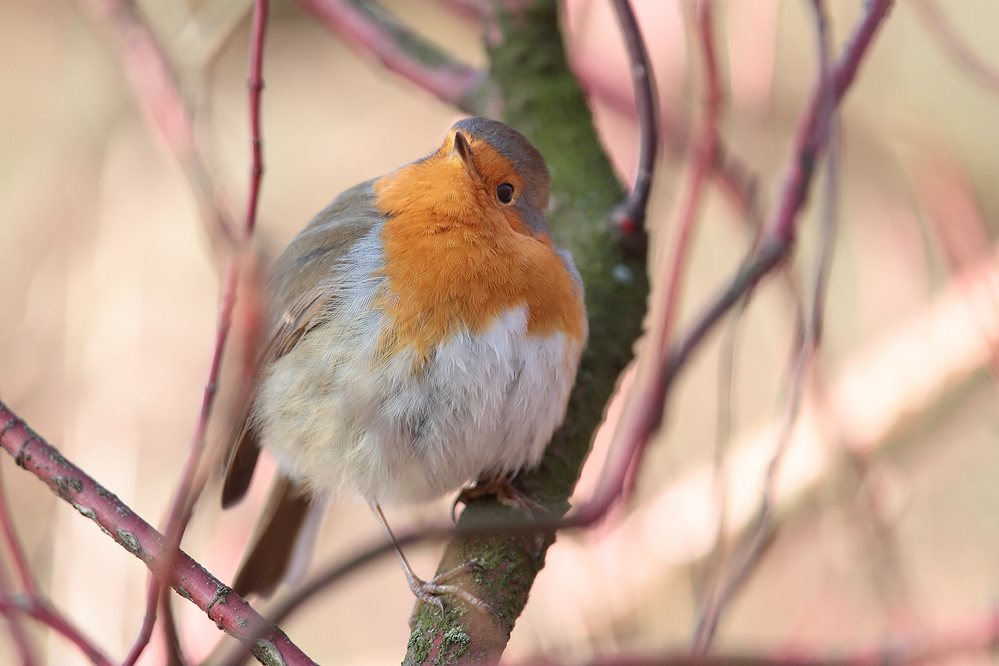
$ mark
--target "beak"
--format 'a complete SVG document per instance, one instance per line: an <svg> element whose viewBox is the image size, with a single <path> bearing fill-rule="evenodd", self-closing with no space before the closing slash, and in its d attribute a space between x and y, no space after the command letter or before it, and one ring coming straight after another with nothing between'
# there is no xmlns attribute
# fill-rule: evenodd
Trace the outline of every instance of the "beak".
<svg viewBox="0 0 999 666"><path fill-rule="evenodd" d="M474 178L478 179L478 175L472 159L472 151L467 139L461 130L455 132L453 147L449 157L453 158L456 156L460 159L467 172Z"/></svg>

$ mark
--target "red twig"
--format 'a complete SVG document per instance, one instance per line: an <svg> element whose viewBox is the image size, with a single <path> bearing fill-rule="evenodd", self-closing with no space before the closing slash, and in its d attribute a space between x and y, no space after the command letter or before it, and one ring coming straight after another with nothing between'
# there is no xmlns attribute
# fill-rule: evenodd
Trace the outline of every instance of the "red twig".
<svg viewBox="0 0 999 666"><path fill-rule="evenodd" d="M657 97L654 75L645 42L633 10L630 0L613 0L613 5L625 42L629 58L639 124L639 159L634 184L628 196L613 214L613 221L626 237L641 239L643 257L646 237L644 228L646 211L659 144L656 103Z"/></svg>
<svg viewBox="0 0 999 666"><path fill-rule="evenodd" d="M0 528L3 532L4 542L12 560L21 586L26 594L32 597L38 597L38 588L24 552L22 545L14 527L13 522L2 481L2 475L0 475Z"/></svg>
<svg viewBox="0 0 999 666"><path fill-rule="evenodd" d="M722 100L721 85L714 45L713 26L710 0L698 0L695 6L697 36L702 50L704 77L704 95L702 119L696 137L691 146L689 182L684 192L676 225L676 239L669 262L662 308L659 315L651 324L645 353L654 359L662 358L668 346L680 295L693 229L702 198L704 187L717 161L718 149L718 127ZM607 467L611 477L603 480L599 489L609 489L608 482L614 488L624 488L630 473L637 463L639 455L616 461ZM628 430L630 423L622 423L621 428ZM615 497L622 491L614 491ZM607 497L608 506L612 498Z"/></svg>
<svg viewBox="0 0 999 666"><path fill-rule="evenodd" d="M818 40L819 94L825 105L830 124L826 188L823 205L822 226L818 248L819 255L812 294L811 315L806 321L799 320L799 334L792 366L789 393L783 424L765 479L756 518L736 545L727 575L709 590L704 608L697 625L693 647L693 654L704 654L709 649L724 611L758 563L771 539L777 477L799 415L807 377L821 336L828 272L830 266L837 215L836 208L838 189L835 137L835 95L831 83L829 63L829 38L825 8L822 0L812 0Z"/></svg>
<svg viewBox="0 0 999 666"><path fill-rule="evenodd" d="M0 474L0 519L6 547L13 561L23 593L15 594L4 570L0 567L0 612L7 618L11 632L26 665L34 663L27 637L19 620L20 615L30 616L62 635L75 645L95 664L110 666L110 662L94 644L42 598L13 525Z"/></svg>
<svg viewBox="0 0 999 666"><path fill-rule="evenodd" d="M112 662L84 635L41 599L29 597L14 597L0 596L0 612L6 615L20 613L31 617L54 630L71 642L93 663L97 666L112 666Z"/></svg>
<svg viewBox="0 0 999 666"><path fill-rule="evenodd" d="M151 639L153 630L157 620L157 610L163 587L159 577L151 574L147 591L145 609L142 623L131 648L121 666L132 666L139 658Z"/></svg>
<svg viewBox="0 0 999 666"><path fill-rule="evenodd" d="M0 402L0 446L13 455L15 461L47 484L56 494L94 522L120 545L144 562L154 574L159 571L170 551L166 538L101 485L65 458L39 435L34 432L2 402ZM179 594L196 605L221 629L243 643L251 641L250 651L263 663L283 663L289 666L309 665L314 663L279 630L268 624L241 598L182 551L178 549L173 566L167 574L169 583ZM260 638L254 639L254 633L260 633Z"/></svg>
<svg viewBox="0 0 999 666"><path fill-rule="evenodd" d="M771 653L714 653L695 655L686 652L647 656L615 656L591 659L588 663L592 666L908 666L953 660L962 655L986 655L993 651L999 637L999 608L994 608L978 615L967 618L952 625L929 631L924 630L891 636L873 643L843 650L836 654L823 655L813 648L793 646ZM516 666L554 666L555 662L544 658L522 661Z"/></svg>
<svg viewBox="0 0 999 666"><path fill-rule="evenodd" d="M760 243L730 282L728 287L711 301L702 315L663 359L658 368L651 388L640 395L616 436L621 452L617 462L609 468L592 498L565 522L570 525L586 525L600 519L609 507L623 492L629 470L642 454L652 434L656 432L662 423L667 394L678 372L720 319L745 294L785 259L793 244L799 215L809 192L815 165L825 147L828 136L829 113L825 86L819 85L800 121L777 209ZM859 65L893 4L893 0L869 0L850 39L844 48L833 71L835 102L837 106L855 77Z"/></svg>
<svg viewBox="0 0 999 666"><path fill-rule="evenodd" d="M189 163L197 153L193 129L193 121L185 104L167 57L146 24L139 9L129 0L79 0L81 6L108 31L118 51L125 75L142 112L150 126L183 163Z"/></svg>
<svg viewBox="0 0 999 666"><path fill-rule="evenodd" d="M758 207L758 177L741 160L727 152L720 136L719 138L718 157L713 175L715 182L741 214L745 222L749 224L751 230L757 235L756 242L763 227L763 219Z"/></svg>
<svg viewBox="0 0 999 666"><path fill-rule="evenodd" d="M29 665L34 663L29 642L19 617L20 614L29 614L65 636L86 654L103 658L99 650L46 602L42 598L12 521L5 491L2 485L2 474L0 474L0 523L6 548L13 562L23 593L15 596L5 570L0 565L0 589L3 599L9 603L0 609L7 619L11 634L21 653L24 664Z"/></svg>
<svg viewBox="0 0 999 666"><path fill-rule="evenodd" d="M0 609L0 613L4 616L7 622L8 631L21 657L22 666L33 666L37 663L21 617L21 611L9 609ZM0 565L0 599L24 599L23 595L15 598L5 566Z"/></svg>
<svg viewBox="0 0 999 666"><path fill-rule="evenodd" d="M812 97L807 113L799 123L795 141L794 159L790 163L784 178L779 205L771 225L771 234L777 242L790 243L795 239L797 225L797 215L806 200L814 170L827 141L830 109L822 86ZM852 81L877 30L893 4L893 0L868 0L863 17L845 47L833 71L835 98L833 107L838 106ZM872 17L876 20L866 20Z"/></svg>
<svg viewBox="0 0 999 666"><path fill-rule="evenodd" d="M392 71L444 101L470 113L475 111L477 94L486 79L485 73L480 69L458 62L375 5L357 0L297 0L303 7L358 52L375 57L386 69Z"/></svg>
<svg viewBox="0 0 999 666"><path fill-rule="evenodd" d="M911 0L911 4L926 28L950 57L970 75L994 93L999 93L999 71L970 48L934 0Z"/></svg>
<svg viewBox="0 0 999 666"><path fill-rule="evenodd" d="M692 232L702 198L703 188L715 165L718 154L718 128L722 99L721 85L714 42L711 0L698 0L695 6L697 37L702 50L704 74L703 120L691 150L691 170L690 181L686 190L677 223L678 235L669 267L670 273L666 283L665 308L661 323L657 325L659 340L653 358L661 357L669 341L679 300L685 266Z"/></svg>
<svg viewBox="0 0 999 666"><path fill-rule="evenodd" d="M195 428L188 457L170 511L165 532L170 548L179 551L179 543L190 519L193 505L200 494L201 488L196 486L195 479L205 450L205 439L217 389L217 381L232 321L232 314L235 304L238 273L236 253L240 250L234 247L225 274L213 355L203 393L202 405ZM262 141L260 133L260 102L263 85L262 74L263 46L266 31L268 0L256 0L253 16L250 63L248 80L252 159L247 207L242 236L242 244L246 244L252 236L255 224L260 184L263 172L262 153ZM165 577L161 571L159 576L152 576L147 603L147 614L138 638L124 666L131 666L141 653L148 642L155 619L156 600L163 594L162 581ZM170 612L169 597L163 597L162 604L170 628L174 626ZM174 565L169 554L162 566L168 571ZM168 644L180 645L168 629Z"/></svg>
<svg viewBox="0 0 999 666"><path fill-rule="evenodd" d="M256 0L253 15L249 74L248 79L252 159L249 190L243 234L245 242L252 236L255 226L260 184L263 172L263 165L260 115L261 95L263 87L262 69L263 65L263 51L268 16L269 0Z"/></svg>
<svg viewBox="0 0 999 666"><path fill-rule="evenodd" d="M222 246L230 246L235 236L235 227L223 191L209 169L205 167L195 140L193 117L186 104L168 58L132 0L76 0L83 9L102 30L116 49L125 75L139 108L153 132L171 151L181 165L198 199L207 223L206 227L214 243L221 240Z"/></svg>

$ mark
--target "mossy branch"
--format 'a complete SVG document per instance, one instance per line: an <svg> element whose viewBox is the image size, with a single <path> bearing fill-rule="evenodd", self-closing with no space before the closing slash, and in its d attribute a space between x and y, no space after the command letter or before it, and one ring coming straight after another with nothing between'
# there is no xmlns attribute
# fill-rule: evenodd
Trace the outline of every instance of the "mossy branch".
<svg viewBox="0 0 999 666"><path fill-rule="evenodd" d="M556 515L564 515L590 445L620 373L631 360L633 344L640 334L649 289L644 257L628 252L608 217L625 195L595 135L586 99L568 67L560 29L557 3L553 0L540 0L510 13L498 5L496 20L502 39L489 47L491 76L500 92L503 120L525 134L545 156L552 174L552 210L548 213L557 243L570 249L585 284L590 334L564 425L556 432L539 469L518 477L514 484L532 499L548 507ZM482 563L481 573L471 575L461 583L496 610L500 618L453 606L443 618L435 609L424 608L417 619L404 663L494 663L501 655L516 620L526 603L534 579L544 564L545 552L555 539L550 535L499 535L456 538L447 544L438 574L469 561ZM513 510L499 504L494 498L473 501L462 514L458 527L481 523L485 519L509 518Z"/></svg>

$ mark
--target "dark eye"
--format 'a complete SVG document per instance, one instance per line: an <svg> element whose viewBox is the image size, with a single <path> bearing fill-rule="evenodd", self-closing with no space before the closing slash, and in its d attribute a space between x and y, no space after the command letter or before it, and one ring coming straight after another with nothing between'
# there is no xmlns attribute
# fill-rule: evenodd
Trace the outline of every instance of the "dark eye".
<svg viewBox="0 0 999 666"><path fill-rule="evenodd" d="M509 204L513 200L514 188L510 183L502 183L496 189L496 194L499 201L504 204Z"/></svg>

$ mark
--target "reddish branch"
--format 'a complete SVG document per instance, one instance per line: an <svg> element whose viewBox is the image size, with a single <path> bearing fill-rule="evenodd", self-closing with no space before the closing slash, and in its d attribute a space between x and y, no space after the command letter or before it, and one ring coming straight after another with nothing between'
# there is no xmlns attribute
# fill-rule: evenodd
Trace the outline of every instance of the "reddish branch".
<svg viewBox="0 0 999 666"><path fill-rule="evenodd" d="M968 46L965 40L958 32L934 0L911 0L911 4L927 29L937 40L945 52L973 77L993 92L999 94L999 71Z"/></svg>
<svg viewBox="0 0 999 666"><path fill-rule="evenodd" d="M14 563L15 572L18 576L20 584L26 594L33 597L38 597L38 588L29 565L22 546L17 536L6 500L6 493L2 486L2 476L0 476L0 529L2 527L4 543L8 553Z"/></svg>
<svg viewBox="0 0 999 666"><path fill-rule="evenodd" d="M670 273L666 283L665 308L661 321L651 330L657 330L660 336L655 357L659 357L666 346L671 335L676 311L678 307L683 276L693 228L703 196L703 189L717 162L719 142L719 123L722 100L722 90L714 42L711 0L699 0L696 5L696 28L698 40L702 50L704 77L704 96L702 118L698 132L691 149L691 169L690 182L684 195L677 227L678 236L669 267Z"/></svg>
<svg viewBox="0 0 999 666"><path fill-rule="evenodd" d="M693 653L698 655L707 653L724 611L755 568L772 538L777 477L799 415L807 377L821 336L828 272L831 260L836 219L837 185L837 149L833 138L828 148L827 178L823 204L822 223L818 246L819 255L812 293L811 316L805 321L799 308L798 336L789 382L790 387L782 427L765 478L759 506L754 520L733 549L728 567L709 585L704 607L695 630ZM824 102L829 120L829 136L834 137L836 106L829 70L829 38L825 8L822 0L812 0L818 38L819 96Z"/></svg>
<svg viewBox="0 0 999 666"><path fill-rule="evenodd" d="M641 238L642 252L644 257L645 234L644 226L653 173L659 145L656 103L657 96L651 61L631 4L629 0L613 0L613 5L624 39L629 58L639 126L639 160L633 187L625 201L618 207L613 216L614 222L626 237Z"/></svg>
<svg viewBox="0 0 999 666"><path fill-rule="evenodd" d="M96 666L112 666L112 662L84 635L58 612L39 597L31 596L22 596L18 597L3 595L0 599L0 613L9 616L24 615L32 618L54 630L72 643ZM22 645L23 635L18 640L20 649L27 650L26 640Z"/></svg>
<svg viewBox="0 0 999 666"><path fill-rule="evenodd" d="M141 12L132 0L77 0L80 6L106 35L118 54L123 70L137 104L153 133L163 141L179 161L198 199L207 223L206 227L217 251L231 244L235 236L234 225L223 191L204 162L196 144L192 114L187 106L168 58L147 24Z"/></svg>
<svg viewBox="0 0 999 666"><path fill-rule="evenodd" d="M27 564L22 547L13 527L5 492L2 487L2 474L0 474L0 525L7 550L21 581L24 592L17 596L9 579L5 565L0 567L0 603L19 600L21 604L35 604L39 598L34 579ZM7 622L9 632L20 654L24 666L33 666L36 662L24 627L19 609L9 610L0 607L0 614L4 615Z"/></svg>
<svg viewBox="0 0 999 666"><path fill-rule="evenodd" d="M604 658L597 657L588 662L592 666L913 666L935 662L951 661L962 656L980 655L986 656L993 651L999 639L999 608L993 608L977 615L962 619L950 626L899 634L868 645L843 650L836 654L823 655L814 649L794 646L771 653L716 653L697 656L687 653L675 653L652 656L616 656ZM520 662L517 666L555 666L551 660L539 659Z"/></svg>
<svg viewBox="0 0 999 666"><path fill-rule="evenodd" d="M356 0L297 0L301 6L358 52L375 57L384 67L434 95L441 100L469 113L475 113L479 94L487 76L482 70L457 61L404 25L375 4Z"/></svg>
<svg viewBox="0 0 999 666"><path fill-rule="evenodd" d="M2 528L4 544L14 566L22 592L15 593L5 571L0 566L0 611L7 619L10 630L26 665L35 663L32 658L27 636L20 621L22 615L30 616L66 638L90 659L94 664L110 666L110 662L84 634L44 599L33 576L22 546L15 530L6 499L6 494L0 484L0 528Z"/></svg>
<svg viewBox="0 0 999 666"><path fill-rule="evenodd" d="M42 480L62 499L70 504L123 547L141 560L156 575L170 554L167 539L114 495L69 461L32 430L4 404L0 401L0 446L13 456L16 463ZM270 625L241 598L182 551L177 551L173 567L166 574L166 582L183 597L195 604L222 630L247 645L256 658L265 664L310 665L314 663L277 628ZM260 633L260 638L253 639L254 633Z"/></svg>
<svg viewBox="0 0 999 666"><path fill-rule="evenodd" d="M800 213L809 192L816 164L827 144L830 111L825 86L818 85L799 123L778 205L759 245L751 254L723 292L717 295L685 335L666 353L662 355L651 387L640 395L634 408L626 417L616 438L622 450L619 460L604 476L593 498L565 521L569 525L588 525L600 519L609 507L623 492L629 469L639 461L650 438L662 424L667 394L679 371L721 318L747 293L786 258L794 243ZM858 68L893 4L892 0L868 0L854 31L833 68L834 100L837 107L855 77Z"/></svg>
<svg viewBox="0 0 999 666"><path fill-rule="evenodd" d="M269 0L255 0L251 30L251 45L248 80L251 141L251 159L250 182L243 232L244 243L251 239L255 226L260 186L263 172L262 137L260 120L261 94L264 86L262 73L263 63L263 50L268 18Z"/></svg>
<svg viewBox="0 0 999 666"><path fill-rule="evenodd" d="M263 85L262 73L263 47L267 21L268 0L256 0L253 15L249 75L248 79L252 158L247 206L240 245L231 247L225 275L213 355L204 389L201 408L194 432L189 452L169 514L165 531L167 539L167 555L160 571L151 578L147 597L146 614L137 639L125 662L125 666L133 665L148 643L156 618L157 599L163 611L168 647L172 652L180 649L175 634L169 595L165 595L162 582L166 577L165 572L174 567L170 552L179 552L179 544L189 522L194 504L200 495L201 489L195 482L204 454L206 433L216 394L219 373L231 325L238 278L238 253L248 244L255 226L260 185L263 169L260 127L260 104Z"/></svg>

